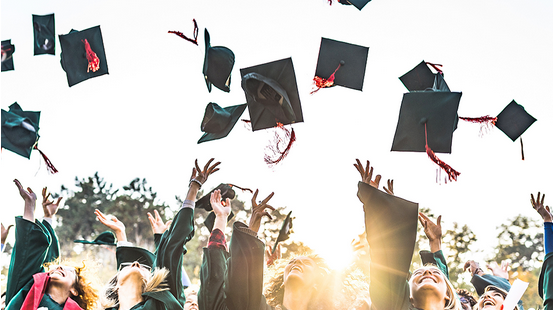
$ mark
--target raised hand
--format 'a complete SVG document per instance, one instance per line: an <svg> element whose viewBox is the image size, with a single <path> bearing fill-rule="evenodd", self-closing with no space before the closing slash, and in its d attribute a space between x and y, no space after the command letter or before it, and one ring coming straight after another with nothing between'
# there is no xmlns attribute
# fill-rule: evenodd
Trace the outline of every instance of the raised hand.
<svg viewBox="0 0 553 310"><path fill-rule="evenodd" d="M37 197L30 187L27 187L27 190L24 189L20 182L16 179L13 180L16 185L22 198L24 199L25 203L24 211L23 216L24 219L33 222L35 221L34 213L35 215L36 201Z"/></svg>
<svg viewBox="0 0 553 310"><path fill-rule="evenodd" d="M360 174L361 176L362 182L363 182L372 186L378 189L381 178L381 175L377 175L373 182L372 178L374 167L370 167L370 162L367 160L365 169L359 160L360 159L356 159L356 163L354 163L354 165Z"/></svg>
<svg viewBox="0 0 553 310"><path fill-rule="evenodd" d="M509 262L504 260L501 262L501 266L499 266L497 262L493 261L491 263L487 264L487 268L491 270L493 275L496 276L504 278L508 280L509 280L509 275L508 270Z"/></svg>
<svg viewBox="0 0 553 310"><path fill-rule="evenodd" d="M15 225L9 225L6 229L4 225L0 223L0 243L5 245L7 237L9 233L9 230Z"/></svg>
<svg viewBox="0 0 553 310"><path fill-rule="evenodd" d="M96 214L98 220L104 225L112 230L115 234L119 242L120 241L127 241L125 229L126 229L124 223L120 221L114 216L113 215L109 216L104 215L102 212L97 209L95 211L95 216Z"/></svg>
<svg viewBox="0 0 553 310"><path fill-rule="evenodd" d="M48 218L52 218L57 212L59 208L59 205L63 197L59 197L56 202L52 201L49 200L50 194L50 193L46 194L47 192L47 187L44 187L42 191L42 198L43 196L42 204L44 215L44 217Z"/></svg>
<svg viewBox="0 0 553 310"><path fill-rule="evenodd" d="M221 192L220 190L216 190L211 194L210 198L210 202L213 209L214 214L218 217L222 217L226 220L231 211L231 202L229 198L228 199L227 197L225 201L222 201L222 197Z"/></svg>
<svg viewBox="0 0 553 310"><path fill-rule="evenodd" d="M472 260L470 260L466 262L464 266L464 271L468 271L474 276L475 274L482 275L484 274L483 270L480 267L478 263Z"/></svg>
<svg viewBox="0 0 553 310"><path fill-rule="evenodd" d="M538 192L537 197L535 200L533 194L531 194L531 202L532 206L540 215L544 221L545 222L553 222L553 217L551 213L550 209L548 206L544 206L544 202L545 194L541 197L541 202L540 199L540 192Z"/></svg>
<svg viewBox="0 0 553 310"><path fill-rule="evenodd" d="M394 195L393 186L393 180L388 179L387 183L388 187L384 186L383 188L385 192L391 195Z"/></svg>
<svg viewBox="0 0 553 310"><path fill-rule="evenodd" d="M170 226L172 222L172 220L168 220L168 221L164 223L162 219L157 210L154 210L155 218L149 211L147 214L150 223L154 234L163 234Z"/></svg>
<svg viewBox="0 0 553 310"><path fill-rule="evenodd" d="M262 217L265 216L272 220L272 218L266 209L276 210L271 206L266 203L274 196L274 191L262 201L256 202L257 197L258 193L258 188L254 194L251 201L252 203L252 212L249 224L249 228L257 233L260 227Z"/></svg>
<svg viewBox="0 0 553 310"><path fill-rule="evenodd" d="M211 166L210 165L214 158L211 158L205 165L203 170L200 169L197 159L195 161L195 167L192 172L191 180L196 180L193 182L198 182L203 185L209 176L219 170L220 169L216 167L222 162L217 162Z"/></svg>
<svg viewBox="0 0 553 310"><path fill-rule="evenodd" d="M265 251L266 257L266 262L267 266L270 266L275 263L274 262L282 257L281 252L281 244L279 243L276 248L274 252L271 253L272 247L267 246Z"/></svg>
<svg viewBox="0 0 553 310"><path fill-rule="evenodd" d="M436 223L433 223L427 216L420 212L419 213L419 220L421 224L424 228L424 234L428 237L430 245L431 251L433 253L441 249L442 230L441 223L441 214L437 219Z"/></svg>

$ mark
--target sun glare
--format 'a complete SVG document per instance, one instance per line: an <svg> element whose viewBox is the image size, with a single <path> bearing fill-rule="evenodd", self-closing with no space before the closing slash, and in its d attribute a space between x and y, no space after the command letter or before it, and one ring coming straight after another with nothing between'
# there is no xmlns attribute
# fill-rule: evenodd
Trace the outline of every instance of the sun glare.
<svg viewBox="0 0 553 310"><path fill-rule="evenodd" d="M335 245L331 247L326 247L317 251L327 262L330 268L334 270L339 270L344 269L349 266L353 259L353 254L350 244L344 244L342 245Z"/></svg>

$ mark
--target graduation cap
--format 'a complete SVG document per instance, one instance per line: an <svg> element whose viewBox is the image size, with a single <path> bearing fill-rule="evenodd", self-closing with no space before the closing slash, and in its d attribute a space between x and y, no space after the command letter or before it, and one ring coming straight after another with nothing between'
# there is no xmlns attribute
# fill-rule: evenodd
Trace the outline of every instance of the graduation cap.
<svg viewBox="0 0 553 310"><path fill-rule="evenodd" d="M117 244L115 240L115 235L110 231L105 231L98 235L93 241L83 240L74 240L75 243L91 244L96 245L101 245L116 246Z"/></svg>
<svg viewBox="0 0 553 310"><path fill-rule="evenodd" d="M210 36L208 31L206 28L204 32L205 40L205 51L203 71L204 76L208 90L211 92L212 84L221 90L226 92L230 92L231 76L231 72L235 62L235 54L229 49L227 47L219 46L212 47L210 43Z"/></svg>
<svg viewBox="0 0 553 310"><path fill-rule="evenodd" d="M156 267L154 265L156 257L155 254L143 248L138 247L124 246L119 246L116 250L116 255L117 267L118 271L122 263L132 263L136 261L143 265L149 266L152 268Z"/></svg>
<svg viewBox="0 0 553 310"><path fill-rule="evenodd" d="M15 51L15 46L11 43L11 39L9 40L5 40L1 41L1 71L7 71L14 70L13 59L12 55Z"/></svg>
<svg viewBox="0 0 553 310"><path fill-rule="evenodd" d="M48 54L55 55L55 30L54 13L47 15L33 15L34 46L34 55Z"/></svg>
<svg viewBox="0 0 553 310"><path fill-rule="evenodd" d="M362 46L329 39L323 37L321 40L319 55L314 79L317 89L311 92L312 94L321 88L337 85L362 91L369 48Z"/></svg>
<svg viewBox="0 0 553 310"><path fill-rule="evenodd" d="M218 139L226 137L230 132L244 111L247 105L245 104L238 105L222 108L216 103L211 102L207 105L201 125L201 129L205 134L198 140L198 144L204 142Z"/></svg>
<svg viewBox="0 0 553 310"><path fill-rule="evenodd" d="M429 89L439 90L444 91L450 91L448 86L443 77L443 72L439 67L442 65L436 64L431 63L423 61L411 70L406 73L399 78L401 81L409 91L423 91ZM428 66L431 65L438 73L433 73Z"/></svg>
<svg viewBox="0 0 553 310"><path fill-rule="evenodd" d="M68 83L70 87L88 79L103 75L108 73L108 69L101 31L100 26L96 26L82 31L71 30L69 34L59 36L60 43L62 51L61 56L61 65L67 75Z"/></svg>
<svg viewBox="0 0 553 310"><path fill-rule="evenodd" d="M523 106L517 104L515 100L512 100L502 111L497 117L495 125L509 137L513 142L524 133L536 120L534 117L527 113Z"/></svg>
<svg viewBox="0 0 553 310"><path fill-rule="evenodd" d="M461 96L461 92L433 91L417 91L404 94L391 151L426 152L431 159L447 172L450 180L455 180L459 173L437 158L434 152L441 153L451 153L452 135L457 126L458 118L457 112Z"/></svg>
<svg viewBox="0 0 553 310"><path fill-rule="evenodd" d="M230 184L222 183L201 198L197 200L195 204L195 208L203 209L207 211L212 211L213 209L211 205L210 200L211 194L215 191L220 189L221 193L222 200L226 200L228 198L232 200L236 196L235 192Z"/></svg>
<svg viewBox="0 0 553 310"><path fill-rule="evenodd" d="M292 220L291 215L292 211L290 211L284 221L279 232L279 234L276 240L272 250L272 253L274 253L279 242L285 241L285 240L289 239L289 236L291 232L292 224Z"/></svg>
<svg viewBox="0 0 553 310"><path fill-rule="evenodd" d="M295 73L291 57L271 62L246 68L240 69L242 80L241 85L245 92L253 131L275 127L279 124L285 125L304 121L296 81Z"/></svg>
<svg viewBox="0 0 553 310"><path fill-rule="evenodd" d="M370 247L371 264L370 268L371 276L376 281L371 281L371 299L373 299L373 305L378 305L378 309L398 309L397 305L392 305L389 303L403 302L403 298L398 297L404 291L398 292L397 298L390 298L389 287L398 287L405 286L416 242L418 215L418 204L386 193L363 182L359 182L357 196L364 205L366 237Z"/></svg>
<svg viewBox="0 0 553 310"><path fill-rule="evenodd" d="M343 5L352 5L356 7L359 10L363 9L363 8L367 3L371 1L372 0L339 0L337 1Z"/></svg>

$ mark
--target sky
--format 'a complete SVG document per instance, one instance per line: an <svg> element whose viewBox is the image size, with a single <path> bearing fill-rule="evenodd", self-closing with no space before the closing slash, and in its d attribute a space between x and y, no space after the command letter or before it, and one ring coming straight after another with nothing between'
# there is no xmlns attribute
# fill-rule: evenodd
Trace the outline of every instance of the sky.
<svg viewBox="0 0 553 310"><path fill-rule="evenodd" d="M224 182L260 190L260 198L275 192L271 205L285 207L295 215L294 237L334 261L348 249L351 240L363 230L363 208L356 195L359 175L353 166L355 159L369 160L384 180L394 179L395 194L443 216L444 231L454 222L471 227L480 241L474 246L474 258L485 259L497 242L497 227L520 213L539 219L529 204L530 193L551 193L553 168L549 160L553 149L553 112L550 99L553 39L553 4L549 1L473 0L461 1L425 0L372 0L363 10L322 0L280 1L246 0L163 1L126 0L114 1L1 1L1 40L10 39L15 46L14 71L0 73L2 110L17 101L24 110L41 111L39 146L60 172L51 176L36 150L29 160L4 149L0 155L0 221L6 225L22 212L23 203L12 181L16 178L39 194L44 186L57 193L62 185L74 189L75 178L87 178L97 172L118 189L135 178L145 178L163 202L175 206L175 195L185 196L195 158L202 164L212 157L222 162L220 171L210 177L206 189ZM436 181L436 166L424 153L390 152L403 94L407 91L398 78L423 60L440 64L450 89L462 93L458 114L469 117L498 114L514 99L538 120L523 135L525 161L521 160L520 140L514 142L495 127L480 137L478 125L460 122L453 136L452 153L437 155L461 174L456 182ZM202 134L200 126L207 103L214 102L223 107L246 103L240 84L240 69L292 57L305 122L293 124L297 139L285 160L272 168L263 163L265 148L274 133L270 130L252 132L240 121L225 139L196 144ZM33 56L32 14L42 15L55 13L56 34L67 34L72 29L81 30L100 25L110 73L69 87L60 63L61 47L56 39L56 55ZM321 37L369 47L363 91L335 87L311 93ZM229 94L215 88L209 93L202 74L204 54L204 31L208 28L212 46L226 46L236 54ZM199 27L198 47L168 32L172 29L191 36L195 18ZM238 192L239 199L250 201L251 194ZM250 119L247 109L241 118Z"/></svg>

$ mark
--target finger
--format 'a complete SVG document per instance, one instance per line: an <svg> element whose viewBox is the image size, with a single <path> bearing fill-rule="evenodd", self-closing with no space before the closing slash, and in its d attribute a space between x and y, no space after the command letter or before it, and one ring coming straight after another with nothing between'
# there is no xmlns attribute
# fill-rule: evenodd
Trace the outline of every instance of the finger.
<svg viewBox="0 0 553 310"><path fill-rule="evenodd" d="M540 192L538 192L536 202L538 205L540 202Z"/></svg>
<svg viewBox="0 0 553 310"><path fill-rule="evenodd" d="M255 194L254 192L251 202L252 200L252 207L255 206L257 206L256 201L259 190L257 188L255 192Z"/></svg>
<svg viewBox="0 0 553 310"><path fill-rule="evenodd" d="M46 202L48 202L48 204L52 204L54 202L50 202L49 199L51 195L49 192L45 198L43 195L44 199L43 201Z"/></svg>
<svg viewBox="0 0 553 310"><path fill-rule="evenodd" d="M27 188L27 189L29 193L34 194L34 193L30 187Z"/></svg>
<svg viewBox="0 0 553 310"><path fill-rule="evenodd" d="M541 205L545 204L544 203L545 194L543 194L541 202Z"/></svg>
<svg viewBox="0 0 553 310"><path fill-rule="evenodd" d="M23 188L20 182L21 181L19 181L16 179L14 179L14 182L20 191L24 189Z"/></svg>
<svg viewBox="0 0 553 310"><path fill-rule="evenodd" d="M13 225L9 225L6 229L9 233L9 230L15 225L11 224Z"/></svg>
<svg viewBox="0 0 553 310"><path fill-rule="evenodd" d="M192 171L190 179L194 179L196 176L196 168L193 168Z"/></svg>
<svg viewBox="0 0 553 310"><path fill-rule="evenodd" d="M262 204L266 204L274 195L274 193L273 191L270 195L265 198L262 202Z"/></svg>
<svg viewBox="0 0 553 310"><path fill-rule="evenodd" d="M209 174L210 174L218 170L219 170L219 168L215 169L217 166L221 164L221 162L218 162L216 163L212 166L207 169L208 173Z"/></svg>
<svg viewBox="0 0 553 310"><path fill-rule="evenodd" d="M147 215L150 223L152 227L154 227L156 222L155 221L151 213L149 212L148 211Z"/></svg>
<svg viewBox="0 0 553 310"><path fill-rule="evenodd" d="M264 209L267 208L273 211L275 211L275 208L270 205L266 205L268 204L264 205Z"/></svg>
<svg viewBox="0 0 553 310"><path fill-rule="evenodd" d="M211 163L214 159L215 158L211 158L206 164L204 167L204 171L203 169L202 172L207 172Z"/></svg>
<svg viewBox="0 0 553 310"><path fill-rule="evenodd" d="M210 175L220 170L221 169L217 168L213 170L208 173Z"/></svg>
<svg viewBox="0 0 553 310"><path fill-rule="evenodd" d="M381 175L377 175L375 178L375 181L374 181L378 188L381 179Z"/></svg>
<svg viewBox="0 0 553 310"><path fill-rule="evenodd" d="M162 220L161 219L161 218L158 211L156 210L154 210L154 213L156 221Z"/></svg>
<svg viewBox="0 0 553 310"><path fill-rule="evenodd" d="M272 216L266 211L262 214L262 216L266 216L271 220L273 220Z"/></svg>
<svg viewBox="0 0 553 310"><path fill-rule="evenodd" d="M281 255L281 246L280 242L277 246L277 251L276 249L277 257L278 259Z"/></svg>
<svg viewBox="0 0 553 310"><path fill-rule="evenodd" d="M230 209L231 205L231 201L230 198L226 198L225 205L225 207L229 207Z"/></svg>
<svg viewBox="0 0 553 310"><path fill-rule="evenodd" d="M393 178L391 181L389 178L388 182L388 186L389 190L393 193Z"/></svg>
<svg viewBox="0 0 553 310"><path fill-rule="evenodd" d="M47 187L44 187L42 190L42 195L44 199L43 200L47 199L45 198L44 198L46 194L47 190Z"/></svg>
<svg viewBox="0 0 553 310"><path fill-rule="evenodd" d="M59 197L56 203L58 205L59 205L63 198L64 197Z"/></svg>
<svg viewBox="0 0 553 310"><path fill-rule="evenodd" d="M360 161L358 160L360 159L356 159L356 163L358 163L353 165L356 166L357 169L360 173L362 177L364 174L364 170L362 165Z"/></svg>
<svg viewBox="0 0 553 310"><path fill-rule="evenodd" d="M270 247L266 247L265 251L266 255L270 258L272 253L271 254L271 250Z"/></svg>
<svg viewBox="0 0 553 310"><path fill-rule="evenodd" d="M168 220L165 225L167 226L165 227L168 227L172 224L173 220Z"/></svg>
<svg viewBox="0 0 553 310"><path fill-rule="evenodd" d="M531 194L531 203L534 208L535 208L535 200L533 194Z"/></svg>
<svg viewBox="0 0 553 310"><path fill-rule="evenodd" d="M425 213L420 212L419 211L419 215L425 219L427 221L431 220L424 214Z"/></svg>
<svg viewBox="0 0 553 310"><path fill-rule="evenodd" d="M442 216L440 216L442 215L438 216L437 221L437 223L436 223L439 228L441 229L441 220Z"/></svg>

